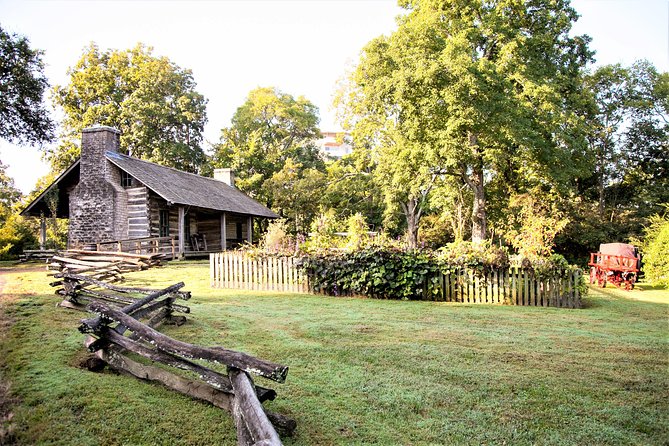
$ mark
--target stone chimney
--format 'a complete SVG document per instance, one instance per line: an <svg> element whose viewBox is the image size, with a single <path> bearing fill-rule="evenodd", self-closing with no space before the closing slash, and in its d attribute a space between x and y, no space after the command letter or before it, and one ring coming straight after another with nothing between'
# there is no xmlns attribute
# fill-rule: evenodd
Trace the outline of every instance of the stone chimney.
<svg viewBox="0 0 669 446"><path fill-rule="evenodd" d="M233 169L229 168L221 168L219 169L214 169L214 179L221 181L227 184L232 187L235 187L235 182L234 173Z"/></svg>
<svg viewBox="0 0 669 446"><path fill-rule="evenodd" d="M109 178L108 165L105 159L105 152L108 151L118 152L120 143L120 131L114 128L105 126L97 126L83 129L82 136L80 166L80 175L81 181L88 181L92 179L98 181L103 178Z"/></svg>
<svg viewBox="0 0 669 446"><path fill-rule="evenodd" d="M127 195L121 185L120 170L106 160L105 151L119 152L120 131L110 127L98 126L82 129L82 135L80 165L80 180L76 187L70 192L69 205L70 221L68 231L69 247L89 245L93 243L127 238Z"/></svg>

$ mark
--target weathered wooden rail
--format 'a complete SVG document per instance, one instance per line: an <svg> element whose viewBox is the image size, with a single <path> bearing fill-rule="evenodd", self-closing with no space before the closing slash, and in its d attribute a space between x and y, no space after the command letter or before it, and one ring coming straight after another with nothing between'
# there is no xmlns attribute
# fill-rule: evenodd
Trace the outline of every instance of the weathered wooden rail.
<svg viewBox="0 0 669 446"><path fill-rule="evenodd" d="M119 252L109 252L78 250L73 249L60 252L50 258L47 268L51 275L58 276L64 273L74 273L88 276L102 280L113 280L117 281L123 279L122 273L143 270L161 265L161 256L157 254L142 255Z"/></svg>
<svg viewBox="0 0 669 446"><path fill-rule="evenodd" d="M63 300L57 305L61 307L83 311L87 311L87 305L100 303L129 308L134 318L139 319L146 318L148 325L153 327L163 323L179 325L185 323L185 316L174 316L175 312L187 314L191 311L189 307L175 303L175 299L190 300L190 292L179 290L185 285L182 283L176 284L161 290L130 287L124 287L101 281L85 275L64 272L54 275L58 280L51 282L51 286L57 287L56 294L62 296ZM159 301L155 301L159 297L164 297Z"/></svg>
<svg viewBox="0 0 669 446"><path fill-rule="evenodd" d="M564 275L548 277L537 277L533 270L511 267L492 271L480 272L464 268L459 268L449 272L440 272L433 280L429 278L423 292L422 300L467 303L473 303L573 308L578 308L582 306L579 286L582 274L579 269ZM288 257L251 257L238 252L223 252L210 255L210 279L212 287L238 289L308 293L313 292L313 288L306 274L297 267L299 259Z"/></svg>

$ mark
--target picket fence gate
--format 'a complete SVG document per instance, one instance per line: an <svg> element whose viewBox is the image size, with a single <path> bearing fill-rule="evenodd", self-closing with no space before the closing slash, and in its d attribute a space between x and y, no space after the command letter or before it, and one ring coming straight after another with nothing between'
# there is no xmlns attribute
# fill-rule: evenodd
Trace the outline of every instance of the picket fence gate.
<svg viewBox="0 0 669 446"><path fill-rule="evenodd" d="M440 273L433 279L428 279L423 291L421 300L468 303L480 303L531 306L578 308L582 307L579 285L582 273L579 269L571 272L566 276L538 278L530 270L511 267L498 270L479 273L463 268L447 273ZM293 257L253 257L237 252L210 253L210 278L212 287L236 289L306 293L314 292L306 274L297 267L298 259Z"/></svg>

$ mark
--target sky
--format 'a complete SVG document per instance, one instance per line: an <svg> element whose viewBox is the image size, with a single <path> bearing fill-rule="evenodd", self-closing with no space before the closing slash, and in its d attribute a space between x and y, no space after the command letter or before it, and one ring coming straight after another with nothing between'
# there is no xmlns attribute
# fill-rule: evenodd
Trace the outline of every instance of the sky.
<svg viewBox="0 0 669 446"><path fill-rule="evenodd" d="M176 0L0 0L0 25L7 31L27 36L33 48L44 50L45 73L52 85L64 85L68 83L67 69L75 64L88 44L94 42L102 49L128 49L141 42L154 48L154 55L165 56L181 67L191 69L199 91L208 99L205 139L210 142L218 141L221 128L228 126L235 111L244 102L248 92L257 87L273 86L294 96L304 96L320 108L321 131L339 130L331 105L337 82L357 61L364 45L378 35L392 33L396 26L395 17L402 12L394 0L267 0L263 1L205 0L194 1ZM669 0L572 0L572 5L582 17L573 27L574 34L587 34L593 39L590 47L596 51L597 64L621 63L627 65L639 59L647 59L662 71L669 71ZM38 178L49 172L38 148L14 146L0 140L0 161L9 166L7 172L24 193L31 192Z"/></svg>

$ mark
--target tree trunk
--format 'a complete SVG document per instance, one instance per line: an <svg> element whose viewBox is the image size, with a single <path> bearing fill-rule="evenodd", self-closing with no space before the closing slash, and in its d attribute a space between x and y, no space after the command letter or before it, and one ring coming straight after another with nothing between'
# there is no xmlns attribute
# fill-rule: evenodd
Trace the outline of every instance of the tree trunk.
<svg viewBox="0 0 669 446"><path fill-rule="evenodd" d="M472 243L480 243L487 239L487 227L486 202L484 184L483 156L478 145L477 135L469 134L469 144L475 159L471 173L467 176L466 180L474 195L472 211Z"/></svg>
<svg viewBox="0 0 669 446"><path fill-rule="evenodd" d="M597 162L598 168L598 209L599 217L603 219L605 208L605 198L604 194L606 177L605 179L605 164L604 155L602 151L598 151L598 158Z"/></svg>
<svg viewBox="0 0 669 446"><path fill-rule="evenodd" d="M420 220L421 212L418 205L418 199L412 198L406 203L401 203L401 207L407 223L407 239L410 249L416 249L418 245L418 225Z"/></svg>
<svg viewBox="0 0 669 446"><path fill-rule="evenodd" d="M478 172L475 171L470 177L470 187L473 189L474 197L472 212L472 242L476 243L480 243L487 239L486 209L486 202L483 179L483 171L479 170Z"/></svg>

